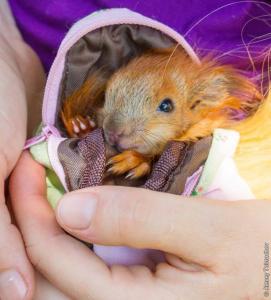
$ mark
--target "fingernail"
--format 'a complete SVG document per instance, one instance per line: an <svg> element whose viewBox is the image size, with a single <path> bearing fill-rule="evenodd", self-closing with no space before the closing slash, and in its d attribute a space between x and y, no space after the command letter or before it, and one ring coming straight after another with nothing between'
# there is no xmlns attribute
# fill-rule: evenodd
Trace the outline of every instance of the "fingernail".
<svg viewBox="0 0 271 300"><path fill-rule="evenodd" d="M62 223L66 226L72 229L85 229L89 227L93 216L95 212L97 201L95 196L88 193L73 193L63 197L58 207L58 215Z"/></svg>
<svg viewBox="0 0 271 300"><path fill-rule="evenodd" d="M24 299L27 293L27 288L26 284L23 279L19 273L13 270L6 270L8 271L1 272L0 275L0 299L3 300L20 300Z"/></svg>

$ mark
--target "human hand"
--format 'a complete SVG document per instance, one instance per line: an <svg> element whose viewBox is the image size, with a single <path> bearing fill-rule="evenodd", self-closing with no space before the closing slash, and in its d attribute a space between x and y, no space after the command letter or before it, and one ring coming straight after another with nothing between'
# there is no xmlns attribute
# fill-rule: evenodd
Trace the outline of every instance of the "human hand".
<svg viewBox="0 0 271 300"><path fill-rule="evenodd" d="M0 229L0 299L5 300L32 299L34 291L34 273L31 265L27 257L22 238L16 226L12 223L10 214L6 205L4 188L6 180L17 161L23 148L26 136L27 120L27 102L30 106L31 99L35 99L36 103L31 106L38 108L37 93L38 89L42 90L43 74L41 65L37 57L34 53L23 41L16 27L11 15L6 0L0 1L0 125ZM31 119L31 124L36 123ZM36 112L35 117L39 115Z"/></svg>
<svg viewBox="0 0 271 300"><path fill-rule="evenodd" d="M55 285L73 299L123 299L127 300L140 299L217 299L224 300L251 299L256 300L264 298L264 251L270 241L271 233L271 201L238 201L234 202L218 201L196 198L186 198L179 196L149 191L137 188L112 187L108 186L91 188L70 193L64 196L57 208L56 215L59 223L68 232L78 238L92 243L108 245L125 245L130 247L159 249L166 253L166 262L158 265L154 272L143 266L127 267L116 265L109 268L85 245L64 232L55 220L55 215L45 198L45 176L43 168L31 159L30 155L25 153L18 165L11 181L11 191L15 213L25 241L29 257L39 271Z"/></svg>
<svg viewBox="0 0 271 300"><path fill-rule="evenodd" d="M32 299L35 300L70 300L72 299L66 296L58 289L50 283L47 279L43 277L40 273L36 272L35 277L35 291Z"/></svg>
<svg viewBox="0 0 271 300"><path fill-rule="evenodd" d="M34 288L34 279L32 267L27 257L22 238L16 226L12 224L10 215L7 207L5 203L4 190L4 180L1 176L0 183L0 300L19 300L32 299Z"/></svg>

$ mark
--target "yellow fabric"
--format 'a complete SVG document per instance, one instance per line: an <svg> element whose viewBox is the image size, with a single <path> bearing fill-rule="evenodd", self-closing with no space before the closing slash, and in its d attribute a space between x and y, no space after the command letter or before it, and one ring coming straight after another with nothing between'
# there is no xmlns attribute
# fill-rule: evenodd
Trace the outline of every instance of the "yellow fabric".
<svg viewBox="0 0 271 300"><path fill-rule="evenodd" d="M254 194L259 199L271 199L271 92L255 114L251 117L241 122L236 126L233 129L237 130L240 134L240 141L234 157L236 163L240 174L248 183Z"/></svg>

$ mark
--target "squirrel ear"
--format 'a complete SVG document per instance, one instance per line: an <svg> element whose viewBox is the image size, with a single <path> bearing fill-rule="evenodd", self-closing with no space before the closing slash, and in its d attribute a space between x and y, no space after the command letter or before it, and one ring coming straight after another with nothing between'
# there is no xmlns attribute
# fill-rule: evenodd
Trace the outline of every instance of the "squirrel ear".
<svg viewBox="0 0 271 300"><path fill-rule="evenodd" d="M252 80L243 74L239 71L229 66L221 66L223 67L218 67L213 71L215 72L214 77L214 84L218 85L221 84L225 85L226 89L229 94L234 96L239 97L244 100L246 99L249 100L258 99L258 97L262 98L261 94L260 94L256 85Z"/></svg>
<svg viewBox="0 0 271 300"><path fill-rule="evenodd" d="M258 88L254 82L245 75L230 67L221 67L222 69L224 79L224 83L226 87L226 91L228 94L228 98L234 99L238 99L240 104L240 108L244 111L249 114L255 111L260 103L264 98L262 94L260 93Z"/></svg>
<svg viewBox="0 0 271 300"><path fill-rule="evenodd" d="M203 69L201 81L202 81L201 89L202 99L193 99L190 104L190 109L197 109L205 107L213 108L217 107L224 108L229 108L245 110L247 112L254 110L258 107L259 103L263 98L257 89L255 84L249 79L230 66L220 66L216 67L208 67Z"/></svg>

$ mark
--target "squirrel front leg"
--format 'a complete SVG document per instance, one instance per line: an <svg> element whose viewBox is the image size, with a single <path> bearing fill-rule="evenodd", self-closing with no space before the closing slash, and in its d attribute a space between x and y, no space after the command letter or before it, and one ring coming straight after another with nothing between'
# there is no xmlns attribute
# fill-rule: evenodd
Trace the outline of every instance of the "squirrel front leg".
<svg viewBox="0 0 271 300"><path fill-rule="evenodd" d="M110 158L107 164L110 168L109 167L108 172L113 174L116 175L121 175L127 173L126 177L124 178L131 179L136 179L145 176L149 174L151 170L151 165L152 161L151 158L145 156L135 151L131 150L126 150L121 153Z"/></svg>
<svg viewBox="0 0 271 300"><path fill-rule="evenodd" d="M103 105L106 86L106 77L103 73L96 71L93 75L86 80L80 88L76 90L64 101L61 112L60 116L67 133L68 137L83 137L94 129L97 125L97 113L100 107Z"/></svg>

